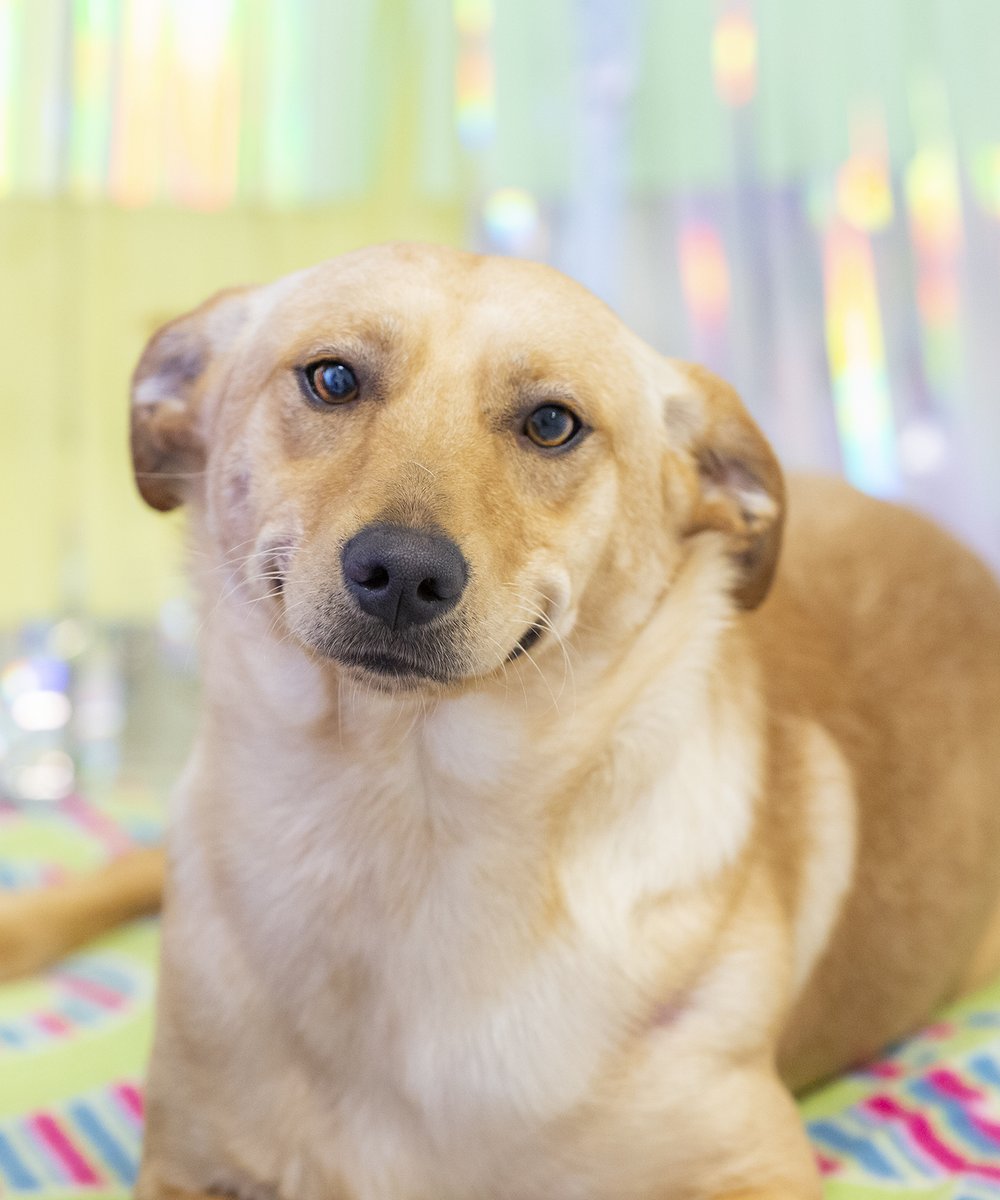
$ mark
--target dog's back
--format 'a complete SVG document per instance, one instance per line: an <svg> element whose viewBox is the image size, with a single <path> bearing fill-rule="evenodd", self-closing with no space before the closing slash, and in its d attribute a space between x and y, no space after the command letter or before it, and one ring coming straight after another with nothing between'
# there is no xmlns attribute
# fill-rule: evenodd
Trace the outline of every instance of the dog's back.
<svg viewBox="0 0 1000 1200"><path fill-rule="evenodd" d="M1000 588L980 561L930 522L905 509L874 500L833 479L799 479L791 482L786 544L774 591L748 624L760 653L764 686L778 727L789 715L814 719L833 737L848 763L858 797L857 861L851 894L832 941L796 1010L784 1044L786 1071L795 1083L815 1079L873 1051L911 1029L940 1003L1000 970L1000 945L984 931L1000 887L1000 808Z"/></svg>

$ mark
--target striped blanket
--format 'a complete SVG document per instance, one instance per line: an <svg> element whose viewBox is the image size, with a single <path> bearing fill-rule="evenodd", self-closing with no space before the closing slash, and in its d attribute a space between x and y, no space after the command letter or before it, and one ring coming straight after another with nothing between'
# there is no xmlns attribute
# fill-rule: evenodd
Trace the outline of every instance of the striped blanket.
<svg viewBox="0 0 1000 1200"><path fill-rule="evenodd" d="M14 1200L115 1200L127 1196L137 1169L143 1114L141 1077L149 1045L157 934L155 921L143 921L118 931L46 975L0 988L0 1194ZM952 1009L918 1036L891 1050L881 1060L804 1099L801 1106L830 1200L875 1200L903 1196L917 1200L1000 1200L1000 983ZM0 805L0 887L54 881L66 872L87 869L155 830L155 813L134 805L92 807L75 798L31 812Z"/></svg>

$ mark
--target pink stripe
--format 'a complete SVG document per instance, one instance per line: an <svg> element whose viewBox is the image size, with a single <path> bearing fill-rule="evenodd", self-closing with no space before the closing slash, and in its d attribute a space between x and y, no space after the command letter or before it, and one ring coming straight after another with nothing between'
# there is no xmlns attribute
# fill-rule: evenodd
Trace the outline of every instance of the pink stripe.
<svg viewBox="0 0 1000 1200"><path fill-rule="evenodd" d="M928 1081L942 1094L959 1102L966 1112L967 1118L982 1135L990 1140L1000 1143L1000 1124L978 1116L969 1111L976 1102L980 1102L985 1098L982 1092L967 1085L953 1071L939 1070L927 1074Z"/></svg>
<svg viewBox="0 0 1000 1200"><path fill-rule="evenodd" d="M69 1140L52 1117L45 1115L40 1115L33 1118L30 1123L47 1148L56 1156L69 1173L72 1181L84 1185L95 1185L101 1181L90 1165Z"/></svg>
<svg viewBox="0 0 1000 1200"><path fill-rule="evenodd" d="M70 973L60 975L60 983L64 987L107 1009L116 1009L121 1007L123 1003L123 997L119 994L94 981L80 977Z"/></svg>
<svg viewBox="0 0 1000 1200"><path fill-rule="evenodd" d="M902 1068L897 1064L889 1061L884 1061L871 1064L866 1070L867 1074L878 1078L893 1079L901 1077L904 1073Z"/></svg>
<svg viewBox="0 0 1000 1200"><path fill-rule="evenodd" d="M56 1036L63 1036L70 1032L71 1027L59 1016L54 1013L44 1013L44 1012L36 1015L35 1019L37 1024L43 1031Z"/></svg>
<svg viewBox="0 0 1000 1200"><path fill-rule="evenodd" d="M963 1101L970 1101L982 1099L982 1093L966 1084L953 1072L942 1069L929 1072L926 1078L936 1089L944 1095Z"/></svg>
<svg viewBox="0 0 1000 1200"><path fill-rule="evenodd" d="M79 796L73 795L62 801L59 807L76 821L79 826L99 839L112 855L119 855L133 847L133 841L119 828L116 823L82 800Z"/></svg>
<svg viewBox="0 0 1000 1200"><path fill-rule="evenodd" d="M133 1117L141 1122L144 1117L144 1104L142 1095L139 1090L129 1084L121 1084L114 1089L118 1098Z"/></svg>
<svg viewBox="0 0 1000 1200"><path fill-rule="evenodd" d="M826 1176L836 1173L840 1170L840 1164L835 1161L828 1158L818 1152L815 1152L816 1161L821 1175Z"/></svg>
<svg viewBox="0 0 1000 1200"><path fill-rule="evenodd" d="M916 1144L938 1164L953 1172L961 1171L979 1177L1000 1181L1000 1168L974 1163L957 1154L938 1139L927 1120L918 1113L907 1111L889 1096L881 1095L872 1098L865 1103L866 1108L884 1118L894 1118L901 1121Z"/></svg>

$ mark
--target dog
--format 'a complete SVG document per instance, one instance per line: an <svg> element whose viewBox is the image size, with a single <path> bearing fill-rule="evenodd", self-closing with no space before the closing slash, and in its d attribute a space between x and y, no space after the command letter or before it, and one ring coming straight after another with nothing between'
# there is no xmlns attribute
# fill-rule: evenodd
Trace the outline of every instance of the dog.
<svg viewBox="0 0 1000 1200"><path fill-rule="evenodd" d="M155 510L186 504L203 620L203 717L196 745L172 802L161 974L138 1200L472 1200L807 1200L822 1190L792 1094L870 1055L1000 969L1000 592L985 566L925 519L828 479L785 480L772 450L732 389L704 369L659 356L584 288L541 265L412 244L354 252L263 287L226 292L154 335L133 376L132 444L138 490Z"/></svg>

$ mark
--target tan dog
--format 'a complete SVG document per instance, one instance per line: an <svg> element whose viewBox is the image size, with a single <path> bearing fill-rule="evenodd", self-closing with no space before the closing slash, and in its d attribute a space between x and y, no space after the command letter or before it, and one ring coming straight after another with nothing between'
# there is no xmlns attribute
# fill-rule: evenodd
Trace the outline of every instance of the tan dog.
<svg viewBox="0 0 1000 1200"><path fill-rule="evenodd" d="M861 1059L1000 966L1000 594L983 566L926 521L825 480L794 486L778 575L786 497L775 457L732 391L706 372L662 359L581 288L542 266L400 245L353 254L257 290L226 294L160 332L135 373L133 438L139 488L155 508L188 503L204 611L204 720L176 799L145 1159L138 1192L142 1200L221 1193L249 1200L634 1200L819 1196L819 1179L789 1091Z"/></svg>

